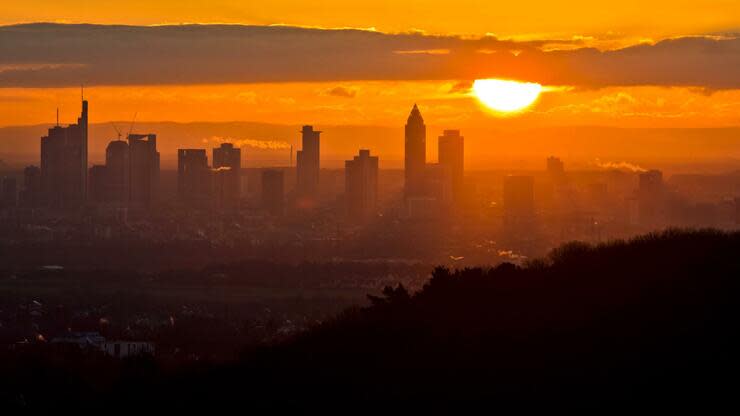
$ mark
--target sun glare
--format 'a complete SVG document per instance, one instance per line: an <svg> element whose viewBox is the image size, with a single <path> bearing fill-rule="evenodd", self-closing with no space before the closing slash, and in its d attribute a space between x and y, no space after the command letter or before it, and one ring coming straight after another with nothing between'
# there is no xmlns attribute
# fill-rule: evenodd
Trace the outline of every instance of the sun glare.
<svg viewBox="0 0 740 416"><path fill-rule="evenodd" d="M542 85L535 83L529 83L505 80L493 79L476 80L473 84L473 90L479 101L489 108L498 112L506 113L517 112L522 110L533 104L537 99L542 90Z"/></svg>

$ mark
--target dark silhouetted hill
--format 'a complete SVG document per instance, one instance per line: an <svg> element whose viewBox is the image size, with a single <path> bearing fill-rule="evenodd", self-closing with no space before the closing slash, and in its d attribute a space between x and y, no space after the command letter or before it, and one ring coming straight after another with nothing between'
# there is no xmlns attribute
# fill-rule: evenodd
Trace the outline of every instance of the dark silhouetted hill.
<svg viewBox="0 0 740 416"><path fill-rule="evenodd" d="M573 242L554 250L548 258L519 267L507 263L491 269L478 268L455 271L437 268L423 290L410 294L401 286L386 289L381 296L370 296L371 306L353 309L289 341L245 353L241 363L222 367L203 367L127 381L122 388L104 394L105 406L160 407L184 410L236 406L240 409L295 407L337 408L349 412L390 404L439 409L452 403L480 404L490 411L510 406L525 407L557 406L610 408L648 402L661 408L733 404L737 394L738 314L740 306L740 233L674 230L596 246Z"/></svg>

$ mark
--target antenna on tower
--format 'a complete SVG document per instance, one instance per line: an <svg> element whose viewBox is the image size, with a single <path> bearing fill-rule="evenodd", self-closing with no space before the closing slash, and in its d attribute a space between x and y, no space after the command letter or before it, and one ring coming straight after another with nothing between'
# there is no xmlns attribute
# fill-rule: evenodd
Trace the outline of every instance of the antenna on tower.
<svg viewBox="0 0 740 416"><path fill-rule="evenodd" d="M84 101L84 85L82 84L80 85L81 89L81 101Z"/></svg>
<svg viewBox="0 0 740 416"><path fill-rule="evenodd" d="M57 106L56 111L56 125L58 128L59 124L59 109Z"/></svg>

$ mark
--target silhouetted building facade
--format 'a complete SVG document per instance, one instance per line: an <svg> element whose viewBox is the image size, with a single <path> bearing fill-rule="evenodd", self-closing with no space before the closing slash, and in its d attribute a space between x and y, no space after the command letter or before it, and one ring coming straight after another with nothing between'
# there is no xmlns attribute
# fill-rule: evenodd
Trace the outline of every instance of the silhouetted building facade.
<svg viewBox="0 0 740 416"><path fill-rule="evenodd" d="M370 156L370 150L360 150L358 155L351 160L345 161L345 193L347 208L347 214L350 221L359 222L370 217L376 212L376 208L378 195L378 156Z"/></svg>
<svg viewBox="0 0 740 416"><path fill-rule="evenodd" d="M88 155L87 151L88 141L88 101L82 101L82 110L76 124L72 124L66 127L55 126L48 130L48 134L41 138L41 177L43 198L46 204L56 208L75 208L83 204L86 198L88 170Z"/></svg>
<svg viewBox="0 0 740 416"><path fill-rule="evenodd" d="M459 130L444 130L443 135L438 138L439 165L443 166L448 171L452 184L452 199L457 205L462 202L464 190L464 139L460 134Z"/></svg>
<svg viewBox="0 0 740 416"><path fill-rule="evenodd" d="M206 204L210 197L211 185L211 170L208 165L208 159L205 149L178 149L178 166L177 189L178 198L183 202L201 205Z"/></svg>
<svg viewBox="0 0 740 416"><path fill-rule="evenodd" d="M320 166L320 131L315 131L312 126L305 125L302 129L302 149L297 152L297 187L296 191L299 196L314 196L318 193Z"/></svg>
<svg viewBox="0 0 740 416"><path fill-rule="evenodd" d="M564 164L559 157L551 156L547 158L546 167L547 172L550 177L558 179L562 177L565 171L564 168Z"/></svg>
<svg viewBox="0 0 740 416"><path fill-rule="evenodd" d="M27 166L24 170L23 189L21 195L21 203L26 207L39 207L41 200L41 171L39 167L35 166Z"/></svg>
<svg viewBox="0 0 740 416"><path fill-rule="evenodd" d="M404 191L406 198L422 196L424 193L424 179L426 160L426 126L417 105L415 104L407 120L405 127L405 143L404 164L405 184Z"/></svg>
<svg viewBox="0 0 740 416"><path fill-rule="evenodd" d="M214 189L214 198L217 205L233 206L237 204L240 196L241 184L241 149L235 147L230 143L223 143L217 148L213 149Z"/></svg>
<svg viewBox="0 0 740 416"><path fill-rule="evenodd" d="M436 201L437 209L448 211L453 201L454 195L454 182L451 167L448 165L438 163L436 164L427 164L425 167L423 193L426 197L432 198Z"/></svg>
<svg viewBox="0 0 740 416"><path fill-rule="evenodd" d="M0 181L0 208L6 209L17 207L18 197L17 181L15 177L3 177Z"/></svg>
<svg viewBox="0 0 740 416"><path fill-rule="evenodd" d="M637 194L638 208L638 221L641 226L652 227L660 227L666 221L666 192L662 172L658 170L650 170L639 174L639 182Z"/></svg>
<svg viewBox="0 0 740 416"><path fill-rule="evenodd" d="M261 178L261 200L263 209L272 215L278 216L283 214L284 210L284 173L282 170L272 169L267 169L262 171Z"/></svg>
<svg viewBox="0 0 740 416"><path fill-rule="evenodd" d="M155 201L159 188L160 162L160 155L157 149L157 139L155 134L128 134L129 158L129 201L130 205L138 207L148 207Z"/></svg>
<svg viewBox="0 0 740 416"><path fill-rule="evenodd" d="M511 175L504 177L503 192L504 217L507 222L514 222L531 219L534 215L534 179L532 176Z"/></svg>
<svg viewBox="0 0 740 416"><path fill-rule="evenodd" d="M90 202L100 203L108 200L108 186L109 184L106 165L93 165L89 170L89 178L88 182L89 184L88 194Z"/></svg>
<svg viewBox="0 0 740 416"><path fill-rule="evenodd" d="M110 142L106 148L106 158L105 162L107 178L106 193L105 200L121 205L127 204L129 199L130 167L129 150L129 146L127 142L120 140L116 140Z"/></svg>

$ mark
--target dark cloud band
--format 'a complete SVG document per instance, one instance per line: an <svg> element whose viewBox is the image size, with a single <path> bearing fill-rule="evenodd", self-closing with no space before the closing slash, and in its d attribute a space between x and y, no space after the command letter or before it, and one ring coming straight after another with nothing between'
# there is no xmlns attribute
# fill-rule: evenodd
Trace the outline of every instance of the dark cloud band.
<svg viewBox="0 0 740 416"><path fill-rule="evenodd" d="M492 37L469 39L450 36L430 36L418 33L392 34L350 29L335 30L272 26L209 25L152 26L123 26L31 24L0 27L0 87L54 87L80 85L138 85L323 81L468 79L500 77L533 81L551 85L569 85L588 88L622 85L694 86L710 89L740 89L740 38L686 37L611 51L572 47L564 50L547 50L546 45L563 44L562 40L527 42L502 41Z"/></svg>

